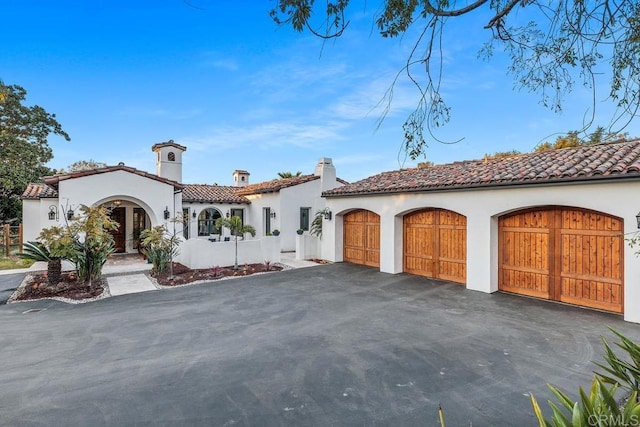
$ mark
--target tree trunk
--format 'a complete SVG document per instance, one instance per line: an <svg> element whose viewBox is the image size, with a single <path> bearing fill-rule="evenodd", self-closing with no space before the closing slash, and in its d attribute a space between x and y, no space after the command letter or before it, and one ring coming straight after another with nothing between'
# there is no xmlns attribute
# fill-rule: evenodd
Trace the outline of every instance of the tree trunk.
<svg viewBox="0 0 640 427"><path fill-rule="evenodd" d="M238 250L238 237L236 234L235 239L235 257L234 270L238 270L238 260L237 256Z"/></svg>
<svg viewBox="0 0 640 427"><path fill-rule="evenodd" d="M49 286L56 286L60 282L61 278L61 259L53 259L47 262L47 278Z"/></svg>

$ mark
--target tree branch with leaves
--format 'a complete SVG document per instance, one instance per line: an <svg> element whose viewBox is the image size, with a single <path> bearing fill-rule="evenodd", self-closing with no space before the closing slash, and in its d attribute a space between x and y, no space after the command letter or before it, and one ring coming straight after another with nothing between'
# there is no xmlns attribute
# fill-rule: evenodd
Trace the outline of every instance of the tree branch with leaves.
<svg viewBox="0 0 640 427"><path fill-rule="evenodd" d="M443 33L453 20L466 15L482 16L486 20L487 42L478 45L479 55L489 61L499 49L509 58L508 73L513 77L516 87L538 94L543 105L554 111L562 111L564 97L578 83L592 90L592 100L584 130L592 125L596 112L596 86L598 74L609 76L608 99L618 108L607 131L619 134L636 115L640 106L640 4L634 0L557 1L539 0L478 0L470 3L447 0L383 0L375 4L365 3L364 10L353 10L363 3L344 0L320 2L313 0L279 0L269 14L278 25L290 25L297 32L307 31L325 40L342 36L349 27L349 14L371 15L382 38L413 37L413 47L390 85L385 97L387 106L381 120L389 112L396 84L403 76L413 85L419 96L418 103L403 124L404 137L403 148L412 159L422 156L428 147L427 139L439 141L433 131L449 123L451 111L440 88L444 71L443 48L449 41Z"/></svg>

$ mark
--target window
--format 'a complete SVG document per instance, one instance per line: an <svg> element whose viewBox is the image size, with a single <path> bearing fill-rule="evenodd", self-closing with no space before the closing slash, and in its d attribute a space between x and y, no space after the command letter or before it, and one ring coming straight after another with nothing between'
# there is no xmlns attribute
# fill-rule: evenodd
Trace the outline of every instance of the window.
<svg viewBox="0 0 640 427"><path fill-rule="evenodd" d="M300 210L300 229L307 231L309 230L309 226L310 212L311 208L307 207L301 207Z"/></svg>
<svg viewBox="0 0 640 427"><path fill-rule="evenodd" d="M263 208L264 226L264 232L265 236L271 234L271 209L269 208Z"/></svg>
<svg viewBox="0 0 640 427"><path fill-rule="evenodd" d="M171 162L175 161L175 153L173 152L169 152L168 155L168 161L173 161Z"/></svg>
<svg viewBox="0 0 640 427"><path fill-rule="evenodd" d="M183 237L188 240L189 238L189 209L187 208L183 208L183 220L184 218L183 227Z"/></svg>
<svg viewBox="0 0 640 427"><path fill-rule="evenodd" d="M211 234L220 234L215 225L216 220L222 216L220 212L216 209L208 208L203 210L198 217L198 236L208 236Z"/></svg>
<svg viewBox="0 0 640 427"><path fill-rule="evenodd" d="M143 230L147 228L146 213L143 208L133 208L133 241L134 249L138 249L140 241L140 234Z"/></svg>
<svg viewBox="0 0 640 427"><path fill-rule="evenodd" d="M244 211L245 210L236 208L230 210L230 215L231 217L235 216L240 217L242 224L244 224Z"/></svg>

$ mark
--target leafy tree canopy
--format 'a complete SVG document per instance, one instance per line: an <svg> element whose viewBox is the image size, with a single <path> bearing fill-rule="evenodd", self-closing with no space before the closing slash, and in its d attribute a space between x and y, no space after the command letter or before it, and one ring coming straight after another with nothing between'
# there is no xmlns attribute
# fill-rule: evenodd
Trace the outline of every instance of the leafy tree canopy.
<svg viewBox="0 0 640 427"><path fill-rule="evenodd" d="M23 104L26 98L26 90L19 85L5 85L0 79L0 219L7 219L21 216L21 202L20 197L29 182L37 181L41 176L49 174L51 170L43 165L53 157L51 149L48 144L48 138L51 133L64 137L68 142L69 137L55 118L55 114L49 114L43 108L36 105L30 107Z"/></svg>
<svg viewBox="0 0 640 427"><path fill-rule="evenodd" d="M349 14L370 14L381 37L415 37L413 49L396 77L396 81L404 74L420 93L420 102L404 122L404 148L413 160L423 154L427 147L427 137L434 138L432 131L450 120L450 107L446 104L440 89L443 66L442 48L448 41L444 32L447 23L464 15L474 15L483 20L488 36L484 45L479 44L478 49L481 57L488 59L499 49L511 59L507 70L520 88L539 94L541 103L554 111L561 111L563 98L577 82L591 89L595 100L597 75L609 76L609 97L619 108L612 122L622 130L636 114L640 105L640 3L635 0L599 0L587 1L565 0L472 0L463 2L452 0L385 0L377 2L352 2L348 0L331 0L320 2L313 0L279 0L270 13L276 23L290 26L297 31L307 31L324 39L340 37L349 26ZM388 103L392 101L393 85L387 93Z"/></svg>
<svg viewBox="0 0 640 427"><path fill-rule="evenodd" d="M598 126L595 131L583 137L580 136L580 132L576 130L570 131L565 135L558 136L553 144L547 141L540 144L534 149L534 152L540 152L551 149L555 149L576 147L584 145L590 145L609 142L626 139L628 135L625 133L620 134L614 133L607 133L604 127Z"/></svg>
<svg viewBox="0 0 640 427"><path fill-rule="evenodd" d="M102 162L97 162L92 159L88 160L89 161L83 160L77 161L65 168L58 170L58 173L67 173L88 170L96 169L100 168L107 167L107 164Z"/></svg>

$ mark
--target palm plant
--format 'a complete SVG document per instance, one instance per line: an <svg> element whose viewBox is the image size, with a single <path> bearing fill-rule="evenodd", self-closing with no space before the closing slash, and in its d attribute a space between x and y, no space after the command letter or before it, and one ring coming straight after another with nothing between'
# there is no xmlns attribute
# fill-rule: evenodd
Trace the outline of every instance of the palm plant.
<svg viewBox="0 0 640 427"><path fill-rule="evenodd" d="M322 210L317 211L311 224L310 234L316 236L321 239L322 237L323 226L323 222L325 215L326 209Z"/></svg>
<svg viewBox="0 0 640 427"><path fill-rule="evenodd" d="M50 251L43 243L35 241L25 242L23 246L23 252L16 254L22 259L26 259L30 260L47 262L47 281L49 286L55 286L60 282L61 276L61 264L62 258L51 255Z"/></svg>
<svg viewBox="0 0 640 427"><path fill-rule="evenodd" d="M287 172L278 172L277 174L279 178L280 179L296 177L298 177L302 175L302 173L301 171L297 171L294 175L292 172L289 171L285 171Z"/></svg>
<svg viewBox="0 0 640 427"><path fill-rule="evenodd" d="M235 238L235 255L234 270L238 270L238 236L242 236L247 233L254 237L256 233L254 226L243 224L242 219L238 216L233 216L229 218L218 218L215 224L216 228L220 229L224 227L225 228L229 228L230 232Z"/></svg>

